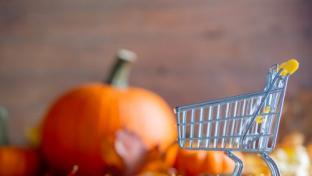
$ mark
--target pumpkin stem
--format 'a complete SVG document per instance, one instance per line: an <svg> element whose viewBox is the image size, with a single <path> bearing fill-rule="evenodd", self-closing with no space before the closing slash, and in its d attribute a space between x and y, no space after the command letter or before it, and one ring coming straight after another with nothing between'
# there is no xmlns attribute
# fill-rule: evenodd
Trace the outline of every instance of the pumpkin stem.
<svg viewBox="0 0 312 176"><path fill-rule="evenodd" d="M9 143L7 131L7 124L8 114L7 110L3 107L0 106L0 146L3 145L8 145Z"/></svg>
<svg viewBox="0 0 312 176"><path fill-rule="evenodd" d="M134 52L127 50L123 49L117 52L116 61L106 81L106 83L111 85L117 88L127 88L128 86L128 79L131 68L132 63L136 60L137 56Z"/></svg>

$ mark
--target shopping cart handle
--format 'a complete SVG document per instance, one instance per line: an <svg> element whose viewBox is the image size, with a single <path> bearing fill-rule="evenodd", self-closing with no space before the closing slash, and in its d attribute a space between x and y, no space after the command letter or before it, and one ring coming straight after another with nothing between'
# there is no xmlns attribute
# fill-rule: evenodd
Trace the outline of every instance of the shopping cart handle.
<svg viewBox="0 0 312 176"><path fill-rule="evenodd" d="M280 64L278 68L280 69L278 70L282 69L281 74L283 76L290 75L294 73L299 67L299 62L295 59L291 59L287 61Z"/></svg>

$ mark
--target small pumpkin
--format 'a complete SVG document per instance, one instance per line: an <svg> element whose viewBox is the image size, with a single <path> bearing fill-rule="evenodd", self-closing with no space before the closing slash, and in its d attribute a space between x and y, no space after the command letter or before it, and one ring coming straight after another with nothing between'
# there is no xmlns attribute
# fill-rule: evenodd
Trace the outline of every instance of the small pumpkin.
<svg viewBox="0 0 312 176"><path fill-rule="evenodd" d="M120 163L120 157L115 149L116 141L116 133L121 130L127 130L142 140L144 147L148 150L158 145L160 149L164 149L172 143L176 137L176 130L174 117L168 105L161 97L150 91L141 88L131 87L128 86L128 76L130 71L131 63L135 60L136 55L129 51L123 50L117 54L117 61L105 83L96 83L86 84L72 89L56 100L45 116L42 126L42 136L41 147L44 158L48 165L57 170L62 172L66 172L74 165L79 165L79 173L86 175L102 175L107 172L108 168L113 168L118 170L123 169L125 163ZM111 157L115 161L109 161Z"/></svg>
<svg viewBox="0 0 312 176"><path fill-rule="evenodd" d="M18 176L35 175L38 173L39 165L39 161L38 157L37 152L31 149L27 149L15 147L6 146L4 147L0 147L0 175L3 176Z"/></svg>
<svg viewBox="0 0 312 176"><path fill-rule="evenodd" d="M142 175L150 173L161 173L169 175L174 175L173 168L173 167L177 154L179 148L177 143L174 143L168 147L165 151L164 153L160 152L158 148L156 148L148 152L145 156L144 162L144 166L141 168L139 176L140 175Z"/></svg>
<svg viewBox="0 0 312 176"><path fill-rule="evenodd" d="M193 176L201 174L230 174L233 172L235 165L234 161L229 158L224 152L220 151L201 151L185 150L179 149L175 163L175 167L178 171L180 173L187 175ZM242 159L242 155L238 152L235 152L235 155L239 155L237 156Z"/></svg>

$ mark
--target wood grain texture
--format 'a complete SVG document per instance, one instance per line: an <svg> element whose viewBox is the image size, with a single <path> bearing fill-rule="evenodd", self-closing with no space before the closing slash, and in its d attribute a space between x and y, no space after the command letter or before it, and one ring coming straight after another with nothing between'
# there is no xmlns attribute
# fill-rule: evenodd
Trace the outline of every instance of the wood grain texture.
<svg viewBox="0 0 312 176"><path fill-rule="evenodd" d="M134 68L131 79L132 85L139 86L155 91L166 99L171 106L227 96L261 89L264 83L264 77L267 70L270 65L281 62L291 57L296 57L300 59L301 67L297 74L290 80L288 95L294 95L302 88L309 89L312 85L312 76L311 64L312 52L311 48L312 40L312 2L307 0L272 0L250 1L245 0L229 1L222 0L216 1L201 0L197 1L177 0L166 1L162 0L155 1L133 0L108 0L104 1L96 0L85 1L79 0L43 0L39 1L31 0L0 0L0 104L8 107L11 116L10 123L10 132L13 143L24 143L24 133L27 128L34 125L42 116L51 102L66 90L72 87L83 83L103 80L109 68L113 61L114 55L119 48L128 48L138 53L139 59Z"/></svg>

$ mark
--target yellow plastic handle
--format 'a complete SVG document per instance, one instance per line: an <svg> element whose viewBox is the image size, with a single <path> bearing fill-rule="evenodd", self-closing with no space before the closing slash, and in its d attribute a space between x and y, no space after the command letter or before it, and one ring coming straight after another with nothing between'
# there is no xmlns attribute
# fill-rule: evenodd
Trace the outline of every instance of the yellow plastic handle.
<svg viewBox="0 0 312 176"><path fill-rule="evenodd" d="M295 59L291 59L279 65L279 70L282 69L281 75L284 76L293 74L299 67L299 62Z"/></svg>

